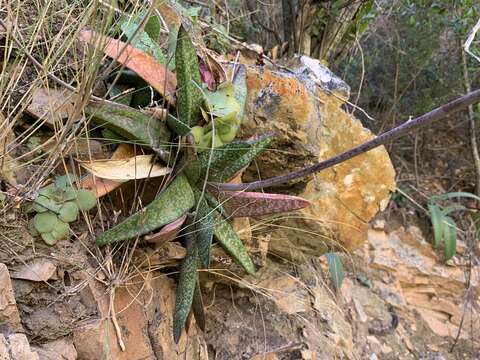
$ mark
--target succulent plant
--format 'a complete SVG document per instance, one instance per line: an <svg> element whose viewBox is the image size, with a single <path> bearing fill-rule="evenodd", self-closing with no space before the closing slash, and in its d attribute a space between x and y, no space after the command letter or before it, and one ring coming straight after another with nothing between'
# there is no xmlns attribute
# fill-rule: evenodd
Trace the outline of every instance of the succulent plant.
<svg viewBox="0 0 480 360"><path fill-rule="evenodd" d="M71 186L72 182L68 175L64 175L56 178L54 183L44 187L38 191L39 195L32 204L32 209L37 213L28 225L32 236L39 236L49 245L54 245L57 241L67 237L70 229L68 223L76 221L78 217L79 210L88 211L96 205L96 199L93 193L83 189L77 190Z"/></svg>
<svg viewBox="0 0 480 360"><path fill-rule="evenodd" d="M181 265L173 323L174 340L178 343L188 315L192 311L200 328L205 325L200 286L197 270L199 266L209 268L212 242L214 238L249 274L255 274L255 267L246 248L228 220L231 216L257 216L295 210L309 205L308 201L297 197L279 194L219 192L209 187L204 187L205 182L226 182L251 163L253 159L267 147L271 140L267 135L248 140L235 140L244 112L246 93L246 73L243 66L239 66L233 81L221 85L213 93L200 83L199 69L196 52L186 30L180 27L175 54L177 77L177 118L169 114L166 122L174 136L183 137L179 143L184 160L175 177L151 203L142 210L97 237L97 245L102 246L138 237L165 226L175 225L186 241L187 254ZM128 129L133 128L132 119L125 116L115 125L127 127L124 131L116 132L126 134ZM107 118L109 104L104 106L102 121ZM82 206L78 202L83 196L79 191L76 201L81 210ZM148 128L141 133L156 134L153 130ZM111 114L120 114L117 110ZM173 143L171 138L166 143Z"/></svg>

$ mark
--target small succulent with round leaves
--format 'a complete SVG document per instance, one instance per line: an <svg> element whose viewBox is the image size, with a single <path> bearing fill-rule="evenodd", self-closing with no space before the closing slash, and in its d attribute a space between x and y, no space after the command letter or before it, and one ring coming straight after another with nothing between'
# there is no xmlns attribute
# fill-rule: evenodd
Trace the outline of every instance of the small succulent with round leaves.
<svg viewBox="0 0 480 360"><path fill-rule="evenodd" d="M79 211L88 211L96 205L96 199L93 193L87 190L81 189L77 190L71 185L71 181L68 175L57 177L54 183L40 189L37 197L34 201L31 208L36 214L29 224L30 233L34 236L40 236L46 244L53 245L58 241L67 237L70 229L69 224L77 220Z"/></svg>

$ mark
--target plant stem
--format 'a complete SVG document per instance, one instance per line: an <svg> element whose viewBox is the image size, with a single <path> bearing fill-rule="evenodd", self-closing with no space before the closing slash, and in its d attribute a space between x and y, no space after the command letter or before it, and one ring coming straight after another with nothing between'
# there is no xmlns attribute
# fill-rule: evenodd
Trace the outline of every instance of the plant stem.
<svg viewBox="0 0 480 360"><path fill-rule="evenodd" d="M315 164L287 174L263 180L242 184L231 184L211 183L209 184L220 190L238 191L259 189L287 182L308 176L312 174L331 167L389 142L433 123L480 101L480 89L477 89L414 119L408 121L380 135L373 139L333 157Z"/></svg>
<svg viewBox="0 0 480 360"><path fill-rule="evenodd" d="M468 112L468 116L470 132L470 139L472 150L472 155L473 157L476 176L475 183L475 194L480 197L480 158L476 136L475 115L473 109L473 105L469 105L467 108ZM469 75L467 58L465 52L461 48L462 63L463 69L464 83L465 89L467 93L471 92L471 83Z"/></svg>

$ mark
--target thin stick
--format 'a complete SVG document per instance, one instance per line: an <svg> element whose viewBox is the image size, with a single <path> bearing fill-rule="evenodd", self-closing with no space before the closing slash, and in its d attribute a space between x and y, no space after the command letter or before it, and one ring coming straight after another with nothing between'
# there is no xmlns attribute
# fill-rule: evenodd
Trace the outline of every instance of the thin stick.
<svg viewBox="0 0 480 360"><path fill-rule="evenodd" d="M110 311L111 319L115 329L117 340L122 352L124 352L126 349L125 345L123 341L121 331L117 320L115 311L114 306L115 292L115 288L112 288L111 292L110 293Z"/></svg>
<svg viewBox="0 0 480 360"><path fill-rule="evenodd" d="M477 89L431 111L412 120L406 122L382 134L371 140L326 160L290 173L268 179L242 184L232 184L210 183L210 185L215 187L220 190L238 191L258 189L288 182L297 179L305 177L343 162L375 148L383 145L390 141L394 140L433 123L480 101L480 89Z"/></svg>

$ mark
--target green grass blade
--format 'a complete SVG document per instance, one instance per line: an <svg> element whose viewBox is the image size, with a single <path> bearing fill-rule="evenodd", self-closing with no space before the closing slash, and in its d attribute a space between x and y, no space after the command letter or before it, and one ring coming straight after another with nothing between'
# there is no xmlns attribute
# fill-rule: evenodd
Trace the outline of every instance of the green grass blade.
<svg viewBox="0 0 480 360"><path fill-rule="evenodd" d="M194 126L199 119L201 115L200 107L203 101L203 96L199 87L201 82L199 67L196 51L190 38L185 28L181 25L178 35L175 55L177 82L178 89L177 92L177 111L179 121L188 126Z"/></svg>
<svg viewBox="0 0 480 360"><path fill-rule="evenodd" d="M342 262L340 258L334 253L326 253L325 255L327 259L329 268L329 272L332 282L333 285L336 290L340 289L341 286L344 278L344 271Z"/></svg>
<svg viewBox="0 0 480 360"><path fill-rule="evenodd" d="M180 174L173 181L158 197L143 210L133 215L114 227L100 235L97 239L97 244L101 246L137 237L159 228L174 221L183 215L194 206L195 200L193 192L187 180L184 175Z"/></svg>
<svg viewBox="0 0 480 360"><path fill-rule="evenodd" d="M430 218L432 225L434 238L433 236L433 245L436 249L438 247L443 239L444 233L444 228L443 217L440 208L435 204L428 204L428 206L430 214Z"/></svg>
<svg viewBox="0 0 480 360"><path fill-rule="evenodd" d="M197 245L195 239L194 234L187 235L187 253L182 263L180 273L176 294L176 300L173 318L173 335L174 341L178 344L180 338L188 315L192 307L193 299L198 276L197 274L198 254Z"/></svg>
<svg viewBox="0 0 480 360"><path fill-rule="evenodd" d="M456 246L457 230L456 225L452 218L447 216L443 218L445 223L444 232L444 249L445 261L447 261L453 257L456 253Z"/></svg>
<svg viewBox="0 0 480 360"><path fill-rule="evenodd" d="M235 259L237 263L243 267L248 274L255 275L255 268L251 259L244 245L239 237L227 220L222 219L218 214L217 218L221 221L216 222L214 230L214 234L218 241L225 250Z"/></svg>

